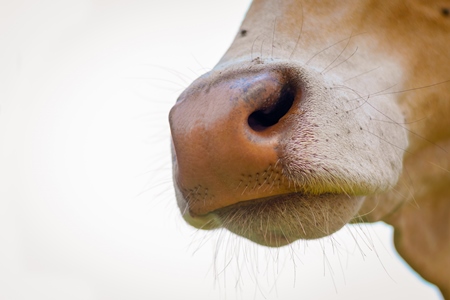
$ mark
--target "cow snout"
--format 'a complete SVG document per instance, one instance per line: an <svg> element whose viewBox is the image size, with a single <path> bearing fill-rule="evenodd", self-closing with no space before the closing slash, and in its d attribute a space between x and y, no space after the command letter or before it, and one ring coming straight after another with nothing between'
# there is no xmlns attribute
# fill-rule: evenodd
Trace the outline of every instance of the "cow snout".
<svg viewBox="0 0 450 300"><path fill-rule="evenodd" d="M390 97L377 98L373 103L362 97L356 97L352 89L342 89L342 83L331 80L319 72L293 63L275 62L226 65L217 67L211 72L199 78L183 92L169 114L173 141L173 173L178 204L186 221L197 228L210 229L222 227L263 245L278 246L300 239L320 238L338 230L357 214L365 195L373 194L395 185L402 167L402 151L407 143L404 129L396 125L403 117Z"/></svg>
<svg viewBox="0 0 450 300"><path fill-rule="evenodd" d="M169 116L175 156L174 175L176 183L189 208L191 215L203 215L215 210L241 202L295 192L294 187L284 175L279 161L280 141L290 127L290 123L301 113L299 106L302 96L301 83L287 70L261 70L244 74L219 74L203 76L183 93L171 111Z"/></svg>

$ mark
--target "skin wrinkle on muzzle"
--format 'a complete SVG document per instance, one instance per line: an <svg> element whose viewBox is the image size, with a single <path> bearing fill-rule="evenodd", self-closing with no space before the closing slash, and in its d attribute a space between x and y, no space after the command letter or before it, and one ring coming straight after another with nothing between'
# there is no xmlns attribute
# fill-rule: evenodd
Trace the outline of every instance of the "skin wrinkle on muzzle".
<svg viewBox="0 0 450 300"><path fill-rule="evenodd" d="M450 72L450 21L442 8L450 6L450 1L399 1L352 0L344 1L254 0L233 43L214 69L193 82L179 97L169 116L172 135L173 174L177 201L184 218L192 226L203 229L225 228L256 243L273 247L283 246L299 239L315 239L332 234L347 223L385 221L394 226L396 248L412 267L426 279L438 285L445 296L450 296L450 220L444 212L450 212L449 170L450 132L449 76Z"/></svg>

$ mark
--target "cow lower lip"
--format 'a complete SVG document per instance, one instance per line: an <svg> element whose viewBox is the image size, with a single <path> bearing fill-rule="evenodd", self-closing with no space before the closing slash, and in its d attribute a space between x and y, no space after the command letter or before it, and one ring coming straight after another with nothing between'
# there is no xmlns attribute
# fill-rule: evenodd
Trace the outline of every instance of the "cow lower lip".
<svg viewBox="0 0 450 300"><path fill-rule="evenodd" d="M234 233L259 244L271 247L280 247L291 243L299 239L315 239L330 235L341 228L355 216L361 205L363 197L350 196L342 194L331 194L311 195L299 193L289 193L241 202L215 210L207 214L218 219L219 227L223 227Z"/></svg>

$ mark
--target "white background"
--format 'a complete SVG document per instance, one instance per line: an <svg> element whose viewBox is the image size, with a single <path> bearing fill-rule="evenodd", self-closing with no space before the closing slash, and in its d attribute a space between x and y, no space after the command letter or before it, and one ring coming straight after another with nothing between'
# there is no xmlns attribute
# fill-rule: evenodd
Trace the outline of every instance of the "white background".
<svg viewBox="0 0 450 300"><path fill-rule="evenodd" d="M179 215L171 185L167 114L178 95L193 79L213 67L231 42L250 1L171 0L159 1L145 0L0 0L0 299L206 299L440 299L435 288L424 282L405 265L392 248L390 227L382 224L347 227L338 235L316 242L299 242L279 250L268 250L224 232L198 232L185 224Z"/></svg>

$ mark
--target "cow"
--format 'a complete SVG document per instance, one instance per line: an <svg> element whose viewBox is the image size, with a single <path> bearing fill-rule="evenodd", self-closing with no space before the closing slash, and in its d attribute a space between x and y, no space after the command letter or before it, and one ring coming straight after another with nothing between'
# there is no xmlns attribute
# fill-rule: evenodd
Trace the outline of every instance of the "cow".
<svg viewBox="0 0 450 300"><path fill-rule="evenodd" d="M223 228L259 244L270 247L280 247L301 239L316 239L330 235L349 223L384 221L394 227L394 246L408 264L426 280L438 286L444 297L450 299L450 12L450 0L343 0L254 0L231 46L214 68L196 80L180 95L169 116L172 138L173 177L177 202L184 219L192 226L203 229Z"/></svg>

